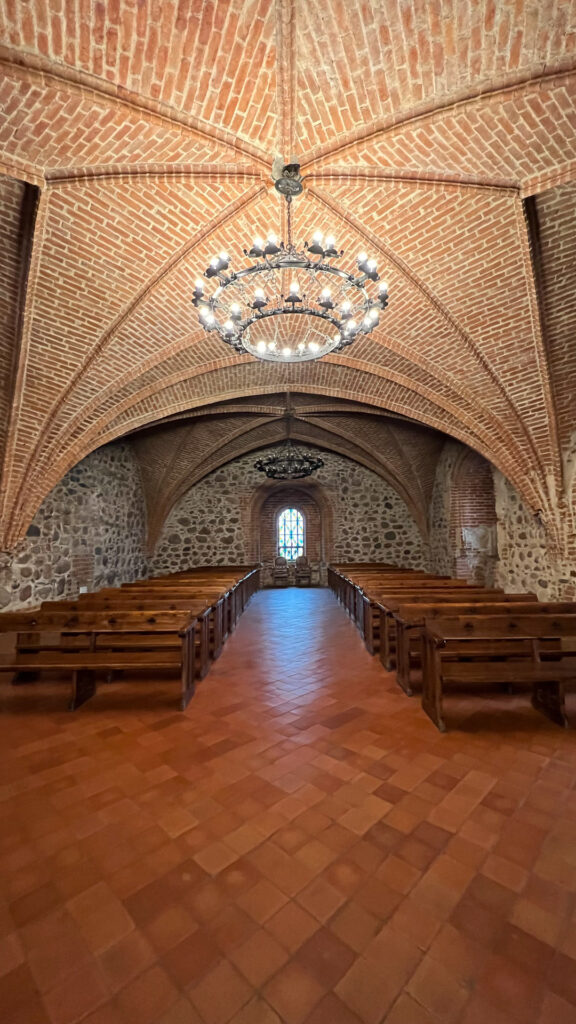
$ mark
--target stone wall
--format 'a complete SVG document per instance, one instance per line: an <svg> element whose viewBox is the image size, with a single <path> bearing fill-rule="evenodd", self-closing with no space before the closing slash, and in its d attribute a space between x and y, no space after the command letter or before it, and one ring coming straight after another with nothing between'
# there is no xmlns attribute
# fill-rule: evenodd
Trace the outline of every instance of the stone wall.
<svg viewBox="0 0 576 1024"><path fill-rule="evenodd" d="M427 569L432 572L442 575L455 575L455 551L451 539L451 489L453 472L461 447L458 443L447 441L438 460L429 514L429 557Z"/></svg>
<svg viewBox="0 0 576 1024"><path fill-rule="evenodd" d="M194 565L246 563L259 559L261 550L261 530L270 526L255 520L252 510L255 496L263 481L262 475L252 468L256 458L274 449L268 449L235 460L211 474L185 494L170 513L161 534L152 565L152 572L168 572ZM389 561L406 566L421 567L424 563L423 543L417 527L405 504L392 488L374 473L344 457L331 453L319 452L326 465L313 476L314 487L319 488L330 510L331 535L324 529L324 556L327 561Z"/></svg>
<svg viewBox="0 0 576 1024"><path fill-rule="evenodd" d="M404 567L423 568L425 558L422 537L414 520L405 503L394 489L373 472L358 464L334 454L324 453L325 467L317 473L317 480L323 484L333 510L333 546L330 561L355 562L377 561L390 562Z"/></svg>
<svg viewBox="0 0 576 1024"><path fill-rule="evenodd" d="M108 585L118 585L146 575L145 539L146 515L139 470L129 444L112 444L94 452L69 471L43 502L24 539L13 552L0 554L0 607L6 609L38 604L44 600L76 596L80 587L95 590Z"/></svg>
<svg viewBox="0 0 576 1024"><path fill-rule="evenodd" d="M495 584L509 591L533 591L542 600L572 600L576 595L576 565L567 564L555 548L552 540L539 519L525 503L510 483L498 470L493 469L497 519L498 554L500 558L496 564Z"/></svg>
<svg viewBox="0 0 576 1024"><path fill-rule="evenodd" d="M473 528L481 537L472 538L473 551L466 550L468 529L462 527L462 501L458 492L462 475L459 471L468 450L458 442L447 441L438 464L430 511L430 570L438 573L467 576L479 580L470 569L475 560L484 569L483 582L511 591L535 592L541 600L571 599L576 596L576 564L560 554L549 533L507 479L491 466L494 494L490 486L489 502L479 492L476 499L477 511L482 512L477 523L486 521L486 526ZM486 473L478 474L478 480L486 490ZM488 514L488 504L494 502L494 513ZM475 455L475 463L489 465ZM473 501L473 494L469 491L468 500ZM484 536L484 549L479 543Z"/></svg>

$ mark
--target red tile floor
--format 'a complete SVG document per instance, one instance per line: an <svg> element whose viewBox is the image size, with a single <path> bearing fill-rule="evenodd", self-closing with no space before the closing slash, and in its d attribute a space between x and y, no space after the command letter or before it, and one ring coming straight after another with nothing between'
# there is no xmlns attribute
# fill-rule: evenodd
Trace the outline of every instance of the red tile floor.
<svg viewBox="0 0 576 1024"><path fill-rule="evenodd" d="M175 711L176 685L170 680L114 683L74 715L64 712L64 684L40 684L16 690L3 683L0 872L0 1016L3 1024L374 1024L576 1024L576 732L564 732L537 715L524 697L450 701L452 731L442 736L362 646L358 633L327 590L288 590L258 594L185 714Z"/></svg>

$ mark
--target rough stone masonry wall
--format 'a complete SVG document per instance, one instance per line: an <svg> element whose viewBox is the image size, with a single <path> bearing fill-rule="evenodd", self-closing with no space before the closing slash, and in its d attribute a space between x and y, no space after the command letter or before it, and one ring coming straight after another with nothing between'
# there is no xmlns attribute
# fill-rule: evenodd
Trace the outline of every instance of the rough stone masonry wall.
<svg viewBox="0 0 576 1024"><path fill-rule="evenodd" d="M509 482L498 470L493 469L497 518L498 552L499 558L496 564L495 584L509 591L534 591L541 600L573 600L576 595L576 564L569 565L556 551L546 530Z"/></svg>
<svg viewBox="0 0 576 1024"><path fill-rule="evenodd" d="M451 491L453 471L462 448L458 443L448 441L445 445L438 461L429 513L429 534L430 552L428 570L441 575L454 575L456 554L451 534Z"/></svg>
<svg viewBox="0 0 576 1024"><path fill-rule="evenodd" d="M30 526L26 537L13 552L0 554L0 606L4 609L37 604L41 601L77 595L80 585L92 591L108 585L117 585L147 575L145 551L146 512L139 470L129 444L113 444L94 452L69 471L46 498Z"/></svg>
<svg viewBox="0 0 576 1024"><path fill-rule="evenodd" d="M499 471L492 467L496 518L496 556L493 566L493 584L508 591L533 592L542 600L573 599L576 595L576 565L559 556L548 533L511 484ZM439 459L430 509L430 571L455 575L458 535L458 524L452 521L457 505L454 499L455 469L463 453L463 445L448 440Z"/></svg>
<svg viewBox="0 0 576 1024"><path fill-rule="evenodd" d="M167 572L201 564L229 564L250 562L257 557L260 524L250 521L252 498L262 482L262 475L252 468L256 458L274 449L267 450L239 458L217 470L187 492L172 510L163 529L151 567L151 572ZM333 561L391 561L405 566L422 567L424 560L422 540L416 525L405 504L393 489L372 472L339 455L321 452L325 466L313 476L321 487L332 510L333 526L333 549L326 554Z"/></svg>

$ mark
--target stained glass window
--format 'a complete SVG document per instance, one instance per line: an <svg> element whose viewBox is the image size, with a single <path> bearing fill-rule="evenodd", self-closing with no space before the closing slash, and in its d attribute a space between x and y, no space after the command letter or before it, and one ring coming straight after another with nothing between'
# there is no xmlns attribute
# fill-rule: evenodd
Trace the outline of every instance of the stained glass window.
<svg viewBox="0 0 576 1024"><path fill-rule="evenodd" d="M297 510L293 508L288 508L281 513L278 522L278 554L288 560L294 560L298 557L304 555L304 520L302 514Z"/></svg>

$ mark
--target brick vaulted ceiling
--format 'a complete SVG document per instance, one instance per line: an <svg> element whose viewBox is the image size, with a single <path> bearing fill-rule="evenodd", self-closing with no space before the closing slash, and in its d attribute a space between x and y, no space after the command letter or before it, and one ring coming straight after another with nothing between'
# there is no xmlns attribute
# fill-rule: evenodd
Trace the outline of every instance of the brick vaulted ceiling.
<svg viewBox="0 0 576 1024"><path fill-rule="evenodd" d="M491 459L550 522L563 501L562 457L574 426L576 375L576 0L186 0L28 0L0 0L0 433L3 546L19 539L44 496L68 468L97 446L160 420L221 402L254 398L262 444L273 438L273 420L258 405L262 397L287 391L353 402L406 417L460 439ZM307 181L295 210L296 234L302 242L316 225L333 233L352 261L359 249L374 251L390 286L390 306L372 337L317 363L279 368L237 355L200 329L190 302L194 281L217 247L240 259L242 243L269 228L282 232L282 208L269 174L274 155L297 155ZM301 428L307 439L348 430L333 417ZM362 417L347 443L362 449ZM171 495L183 484L175 472Z"/></svg>

